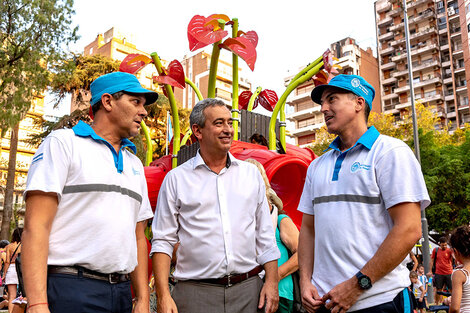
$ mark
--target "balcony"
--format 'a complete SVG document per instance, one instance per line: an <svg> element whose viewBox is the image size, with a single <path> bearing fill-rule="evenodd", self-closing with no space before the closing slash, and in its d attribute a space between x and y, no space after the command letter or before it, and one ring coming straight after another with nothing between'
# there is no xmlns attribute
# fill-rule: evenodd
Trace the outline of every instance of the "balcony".
<svg viewBox="0 0 470 313"><path fill-rule="evenodd" d="M382 49L380 52L381 55L388 55L393 53L395 49L392 47L387 47L389 48Z"/></svg>
<svg viewBox="0 0 470 313"><path fill-rule="evenodd" d="M381 3L376 6L377 13L380 13L385 12L391 9L392 5L390 2L386 1Z"/></svg>
<svg viewBox="0 0 470 313"><path fill-rule="evenodd" d="M439 64L438 60L428 60L430 61L423 62L423 63L413 67L413 73L414 71L418 71L431 67L436 66L440 65Z"/></svg>
<svg viewBox="0 0 470 313"><path fill-rule="evenodd" d="M411 40L419 39L428 35L433 34L431 33L436 33L436 28L434 27L426 27L425 29L421 29L416 32L415 34L409 36L411 42Z"/></svg>
<svg viewBox="0 0 470 313"><path fill-rule="evenodd" d="M440 50L443 51L450 49L449 48L449 44L448 43L444 45L442 45L440 46Z"/></svg>
<svg viewBox="0 0 470 313"><path fill-rule="evenodd" d="M460 45L456 47L455 48L452 52L452 53L455 59L456 58L460 55L463 55L463 50L461 45Z"/></svg>
<svg viewBox="0 0 470 313"><path fill-rule="evenodd" d="M395 62L387 62L389 63L382 64L381 68L382 70L386 70L390 69L395 68L396 64Z"/></svg>
<svg viewBox="0 0 470 313"><path fill-rule="evenodd" d="M404 69L404 70L397 71L393 73L392 72L392 76L396 78L407 75L408 73L408 69Z"/></svg>
<svg viewBox="0 0 470 313"><path fill-rule="evenodd" d="M392 61L395 62L402 59L405 59L407 55L404 51L399 51L401 52L397 52L397 55L393 57L392 56Z"/></svg>
<svg viewBox="0 0 470 313"><path fill-rule="evenodd" d="M384 79L382 80L382 84L385 85L389 85L394 83L398 80L394 77L389 77L391 78Z"/></svg>
<svg viewBox="0 0 470 313"><path fill-rule="evenodd" d="M449 60L445 60L447 61L443 61L441 64L442 67L449 67L451 65L451 61Z"/></svg>
<svg viewBox="0 0 470 313"><path fill-rule="evenodd" d="M396 93L392 93L390 94L384 95L382 96L382 100L388 100L396 98L398 98L398 95Z"/></svg>
<svg viewBox="0 0 470 313"><path fill-rule="evenodd" d="M388 12L388 15L392 17L399 15L403 12L403 9L401 7L397 7L399 8L396 8Z"/></svg>
<svg viewBox="0 0 470 313"><path fill-rule="evenodd" d="M466 93L467 89L466 83L465 81L462 83L456 84L456 90L457 94L459 92L463 92L465 91Z"/></svg>
<svg viewBox="0 0 470 313"><path fill-rule="evenodd" d="M385 18L381 20L377 19L377 26L379 27L383 27L388 25L392 23L393 21L392 17L388 16L385 17Z"/></svg>
<svg viewBox="0 0 470 313"><path fill-rule="evenodd" d="M436 83L439 83L441 80L442 79L438 76L431 76L428 78L424 79L421 81L414 83L414 87L415 89L418 88L428 85ZM395 93L397 93L398 94L409 90L409 86L407 83L407 85L395 89Z"/></svg>
<svg viewBox="0 0 470 313"><path fill-rule="evenodd" d="M395 31L403 28L404 27L404 23L402 22L403 23L398 23L400 24L390 26L390 31Z"/></svg>
<svg viewBox="0 0 470 313"><path fill-rule="evenodd" d="M452 112L448 112L447 114L447 118L452 118L456 117L456 112L454 111Z"/></svg>
<svg viewBox="0 0 470 313"><path fill-rule="evenodd" d="M455 66L454 69L454 74L460 73L465 71L465 67L463 66Z"/></svg>
<svg viewBox="0 0 470 313"><path fill-rule="evenodd" d="M444 75L444 78L443 83L446 84L452 83L452 75Z"/></svg>
<svg viewBox="0 0 470 313"><path fill-rule="evenodd" d="M408 2L407 7L407 9L410 9L415 7L421 4L427 3L431 2L432 4L433 0L417 0L415 1Z"/></svg>
<svg viewBox="0 0 470 313"><path fill-rule="evenodd" d="M297 136L301 136L311 134L317 129L318 129L325 125L325 123L324 122L320 122L312 125L310 125L296 129L290 131L291 134Z"/></svg>
<svg viewBox="0 0 470 313"><path fill-rule="evenodd" d="M402 39L395 40L390 43L391 46L396 46L400 44L405 42L405 38L400 38Z"/></svg>
<svg viewBox="0 0 470 313"><path fill-rule="evenodd" d="M454 98L454 94L452 93L448 94L446 94L445 97L445 101L452 101Z"/></svg>
<svg viewBox="0 0 470 313"><path fill-rule="evenodd" d="M388 32L378 36L379 40L379 41L386 40L390 39L394 37L394 33L391 31Z"/></svg>
<svg viewBox="0 0 470 313"><path fill-rule="evenodd" d="M415 24L418 23L435 15L434 11L432 9L428 8L428 9L424 11L419 15L413 18L409 19L409 25Z"/></svg>
<svg viewBox="0 0 470 313"><path fill-rule="evenodd" d="M321 110L321 106L319 105L314 105L316 106L307 109L292 113L286 116L288 120L294 121L303 119L309 117L310 117Z"/></svg>

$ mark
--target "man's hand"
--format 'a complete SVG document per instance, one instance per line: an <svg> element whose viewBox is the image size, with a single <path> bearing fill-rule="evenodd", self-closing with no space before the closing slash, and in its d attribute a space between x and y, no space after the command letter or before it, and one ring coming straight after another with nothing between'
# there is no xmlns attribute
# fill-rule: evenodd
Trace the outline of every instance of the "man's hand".
<svg viewBox="0 0 470 313"><path fill-rule="evenodd" d="M353 277L337 285L321 298L326 303L325 307L331 310L332 313L337 313L341 311L346 312L357 300L364 290L360 289L358 285L356 277Z"/></svg>
<svg viewBox="0 0 470 313"><path fill-rule="evenodd" d="M169 294L166 296L158 298L157 296L157 312L160 313L178 313L177 308L175 303L171 296Z"/></svg>
<svg viewBox="0 0 470 313"><path fill-rule="evenodd" d="M305 281L307 282L302 282L300 283L302 302L303 307L308 311L306 312L312 313L318 310L324 303L319 295L317 290L313 284L309 281Z"/></svg>
<svg viewBox="0 0 470 313"><path fill-rule="evenodd" d="M268 313L273 313L277 311L279 300L278 288L278 284L276 283L270 282L266 282L263 286L260 294L260 298L258 307L259 309L263 308L264 305L265 307L265 312Z"/></svg>
<svg viewBox="0 0 470 313"><path fill-rule="evenodd" d="M134 308L132 312L135 313L150 313L150 309L149 302L141 301L137 300L135 303L135 304Z"/></svg>

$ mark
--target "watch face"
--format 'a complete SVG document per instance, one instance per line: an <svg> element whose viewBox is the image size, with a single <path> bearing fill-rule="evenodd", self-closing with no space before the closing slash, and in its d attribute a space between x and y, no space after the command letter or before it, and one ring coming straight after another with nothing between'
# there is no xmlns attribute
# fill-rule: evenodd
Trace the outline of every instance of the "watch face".
<svg viewBox="0 0 470 313"><path fill-rule="evenodd" d="M359 281L360 287L364 289L369 289L371 287L371 283L369 278L367 277L361 277L361 279Z"/></svg>

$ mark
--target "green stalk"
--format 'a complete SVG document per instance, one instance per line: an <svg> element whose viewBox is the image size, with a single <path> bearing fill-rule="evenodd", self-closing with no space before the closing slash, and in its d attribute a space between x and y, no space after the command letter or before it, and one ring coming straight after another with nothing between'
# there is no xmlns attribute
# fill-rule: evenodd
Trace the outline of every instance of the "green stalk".
<svg viewBox="0 0 470 313"><path fill-rule="evenodd" d="M200 91L197 87L189 78L185 77L185 82L192 87L192 88L196 94L198 98L199 101L203 100L203 97Z"/></svg>
<svg viewBox="0 0 470 313"><path fill-rule="evenodd" d="M262 87L257 87L257 88L250 98L248 105L247 111L252 111L253 109L254 104L255 100L261 92L262 91Z"/></svg>
<svg viewBox="0 0 470 313"><path fill-rule="evenodd" d="M180 131L179 122L178 109L173 91L170 85L166 84L165 83L164 87L170 103L170 110L172 118L173 135L173 140L172 163L172 168L175 168L177 165L177 155L180 148ZM161 62L157 53L153 52L151 55L157 70L158 74L161 75L163 71Z"/></svg>
<svg viewBox="0 0 470 313"><path fill-rule="evenodd" d="M234 131L234 135L233 139L238 140L239 117L238 108L239 108L238 103L239 84L238 69L238 56L234 53L232 53L232 123ZM232 38L236 38L238 33L238 18L233 18L232 21L233 22L232 29Z"/></svg>
<svg viewBox="0 0 470 313"><path fill-rule="evenodd" d="M275 130L276 120L280 110L285 104L287 98L290 93L299 85L303 83L319 72L323 66L323 62L319 62L316 66L312 67L306 72L298 76L296 80L292 83L290 83L278 101L274 109L270 120L269 129L269 145L268 143L269 150L276 151L276 135ZM285 128L284 130L284 137L285 135ZM280 134L282 130L282 126L280 132Z"/></svg>
<svg viewBox="0 0 470 313"><path fill-rule="evenodd" d="M323 60L323 56L321 56L315 60L304 68L297 74L292 78L290 83L289 84L289 85L293 83L300 77L307 72L312 68L317 65Z"/></svg>
<svg viewBox="0 0 470 313"><path fill-rule="evenodd" d="M186 144L186 143L191 136L192 135L192 131L190 127L186 132L182 140L181 141L181 146L187 145Z"/></svg>
<svg viewBox="0 0 470 313"><path fill-rule="evenodd" d="M219 45L221 44L222 40L219 41L213 44L213 48L211 58L209 74L208 89L208 98L215 98L216 81L218 62L220 53L220 49ZM219 28L224 29L225 24L225 20L219 19Z"/></svg>
<svg viewBox="0 0 470 313"><path fill-rule="evenodd" d="M144 121L142 119L141 123L141 127L143 131L144 135L146 139L147 147L145 163L145 166L150 166L148 165L152 162L153 156L153 146L151 140L149 129L146 125Z"/></svg>

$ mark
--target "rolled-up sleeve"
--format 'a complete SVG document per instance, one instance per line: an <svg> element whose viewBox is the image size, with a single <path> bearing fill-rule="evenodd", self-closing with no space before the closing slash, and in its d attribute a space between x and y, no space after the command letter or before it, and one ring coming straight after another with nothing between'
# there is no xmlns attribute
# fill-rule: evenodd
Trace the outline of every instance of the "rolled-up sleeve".
<svg viewBox="0 0 470 313"><path fill-rule="evenodd" d="M280 258L280 252L277 246L273 226L269 212L270 212L266 196L264 181L259 173L258 175L259 187L258 194L258 203L256 213L256 231L255 229L256 240L257 262L262 265L266 263Z"/></svg>
<svg viewBox="0 0 470 313"><path fill-rule="evenodd" d="M171 258L174 246L178 241L178 237L177 233L178 227L178 212L176 200L176 180L172 172L169 172L166 176L162 184L158 197L156 209L152 225L152 229L153 235L150 256L158 252L168 254Z"/></svg>

